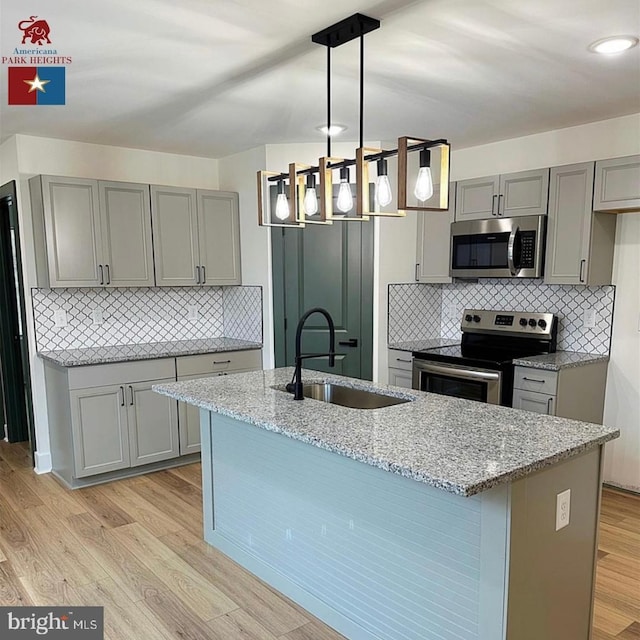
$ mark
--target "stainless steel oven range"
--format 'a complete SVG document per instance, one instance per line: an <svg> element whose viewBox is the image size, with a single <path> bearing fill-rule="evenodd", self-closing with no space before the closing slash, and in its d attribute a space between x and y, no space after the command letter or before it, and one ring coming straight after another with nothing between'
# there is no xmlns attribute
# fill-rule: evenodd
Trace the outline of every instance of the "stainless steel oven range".
<svg viewBox="0 0 640 640"><path fill-rule="evenodd" d="M555 352L557 337L557 317L550 313L525 312L467 309L463 313L461 328L463 333L461 344L412 353L414 357L413 374L413 388L419 390L484 402L511 406L513 389L513 359L528 356Z"/></svg>

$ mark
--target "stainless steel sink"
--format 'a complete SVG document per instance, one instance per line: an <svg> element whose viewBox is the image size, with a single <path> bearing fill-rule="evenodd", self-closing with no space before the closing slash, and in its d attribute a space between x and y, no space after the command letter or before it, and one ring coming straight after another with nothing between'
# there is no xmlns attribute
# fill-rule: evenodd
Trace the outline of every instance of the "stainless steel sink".
<svg viewBox="0 0 640 640"><path fill-rule="evenodd" d="M303 395L308 398L339 405L346 407L360 409L376 409L409 402L413 399L409 398L404 398L385 395L371 391L361 390L330 383L311 383L303 385Z"/></svg>

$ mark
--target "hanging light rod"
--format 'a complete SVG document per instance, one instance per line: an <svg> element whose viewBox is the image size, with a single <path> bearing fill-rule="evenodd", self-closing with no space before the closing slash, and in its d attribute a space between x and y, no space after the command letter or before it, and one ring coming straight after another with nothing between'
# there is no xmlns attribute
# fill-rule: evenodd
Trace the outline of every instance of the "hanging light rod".
<svg viewBox="0 0 640 640"><path fill-rule="evenodd" d="M314 43L333 48L337 47L377 29L380 27L380 20L357 13L316 33L311 38Z"/></svg>

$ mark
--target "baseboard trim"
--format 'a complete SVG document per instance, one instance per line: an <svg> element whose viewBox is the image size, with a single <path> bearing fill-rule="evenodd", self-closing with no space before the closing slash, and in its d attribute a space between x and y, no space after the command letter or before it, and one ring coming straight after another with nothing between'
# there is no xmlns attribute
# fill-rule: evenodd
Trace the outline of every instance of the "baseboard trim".
<svg viewBox="0 0 640 640"><path fill-rule="evenodd" d="M40 453L36 451L34 455L35 459L35 474L41 474L48 473L52 471L52 459L50 453Z"/></svg>

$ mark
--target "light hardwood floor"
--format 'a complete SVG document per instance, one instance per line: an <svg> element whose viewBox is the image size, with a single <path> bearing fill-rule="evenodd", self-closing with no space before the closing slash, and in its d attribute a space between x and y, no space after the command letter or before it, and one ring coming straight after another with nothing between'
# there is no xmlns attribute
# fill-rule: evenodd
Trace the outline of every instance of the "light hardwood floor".
<svg viewBox="0 0 640 640"><path fill-rule="evenodd" d="M34 475L26 446L0 443L0 605L104 605L106 640L338 640L341 636L202 541L200 466L196 464L76 491L66 490L49 475ZM603 497L593 640L640 640L640 497L605 489Z"/></svg>

